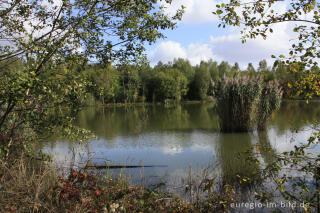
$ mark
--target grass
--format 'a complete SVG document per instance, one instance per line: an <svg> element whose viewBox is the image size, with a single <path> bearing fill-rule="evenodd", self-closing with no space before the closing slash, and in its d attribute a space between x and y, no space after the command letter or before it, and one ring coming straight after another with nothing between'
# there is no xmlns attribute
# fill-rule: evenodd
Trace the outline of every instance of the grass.
<svg viewBox="0 0 320 213"><path fill-rule="evenodd" d="M215 91L215 96L217 100L216 108L220 119L220 128L222 132L247 132L253 130L253 116L256 104L261 95L262 83L261 79L257 78L250 78L246 76L237 76L239 77L230 78L224 77L218 84Z"/></svg>
<svg viewBox="0 0 320 213"><path fill-rule="evenodd" d="M238 76L240 75L231 78L225 77L220 80L215 88L216 107L220 120L220 128L222 132L246 132L253 131L257 125L257 130L265 130L267 119L271 116L272 112L278 109L280 106L282 95L282 91L277 82L271 82L264 84L261 78L251 78L247 76Z"/></svg>
<svg viewBox="0 0 320 213"><path fill-rule="evenodd" d="M173 212L177 213L181 212L195 212L224 211L230 208L228 204L233 198L232 196L234 192L231 186L224 186L220 192L214 190L215 186L212 180L205 175L199 185L191 182L191 179L185 190L195 199L192 201L188 201L172 194L156 188L152 190L142 187L128 184L123 178L119 178L113 179L107 176L102 177L97 174L92 174L85 170L81 169L77 171L71 169L67 176L62 176L54 166L52 162L34 160L26 157L21 157L9 165L4 162L0 161L0 206L1 212L74 212L78 213L91 212ZM200 199L199 190L205 191L205 196Z"/></svg>
<svg viewBox="0 0 320 213"><path fill-rule="evenodd" d="M272 112L279 109L280 107L282 96L282 91L280 88L279 84L276 82L269 82L263 87L257 109L257 129L260 130L264 130L266 126L267 119L271 116Z"/></svg>

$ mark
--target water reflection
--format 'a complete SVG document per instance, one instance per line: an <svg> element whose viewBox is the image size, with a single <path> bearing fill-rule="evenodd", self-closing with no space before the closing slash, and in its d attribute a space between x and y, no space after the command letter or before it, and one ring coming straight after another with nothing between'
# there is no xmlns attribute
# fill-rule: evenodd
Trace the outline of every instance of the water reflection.
<svg viewBox="0 0 320 213"><path fill-rule="evenodd" d="M144 132L175 131L173 130L182 131L191 131L195 129L198 129L214 131L218 131L218 119L216 114L213 110L213 106L210 104L191 104L189 105L178 105L170 106L156 105L146 106L124 107L105 108L93 107L88 108L80 112L79 114L77 123L82 127L89 129L99 136L108 139L112 139L119 135L132 135Z"/></svg>
<svg viewBox="0 0 320 213"><path fill-rule="evenodd" d="M265 164L269 164L269 165L273 163L275 159L275 157L274 157L277 152L273 146L271 144L267 131L259 131L258 134L258 139L257 148L261 155L263 159Z"/></svg>
<svg viewBox="0 0 320 213"><path fill-rule="evenodd" d="M253 178L255 174L257 174L258 169L257 164L250 164L246 159L252 154L253 150L252 139L253 135L248 133L241 133L233 134L227 133L229 134L220 134L218 138L217 145L217 154L220 161L221 169L221 175L223 184L231 184L239 182L239 178L236 176Z"/></svg>
<svg viewBox="0 0 320 213"><path fill-rule="evenodd" d="M90 107L83 110L78 114L77 121L78 125L92 131L98 136L98 140L91 140L87 144L72 142L55 138L43 145L45 151L54 155L58 163L63 164L67 162L79 162L87 160L92 155L94 164L104 164L106 159L108 164L115 165L155 165L152 167L143 169L143 175L155 182L163 179L172 185L180 183L182 178L188 177L189 165L193 168L194 172L200 171L210 165L215 165L215 174L221 177L224 183L233 183L237 181L236 175L255 178L259 169L256 164L249 165L245 160L248 155L258 152L265 163L272 163L272 154L290 150L294 145L307 140L311 133L311 129L296 132L294 129L302 130L311 127L312 122L318 119L320 114L319 102L313 102L308 105L304 102L298 101L283 102L281 109L272 115L272 119L268 123L268 127L265 132L241 133L234 133L223 134L219 132L218 117L214 110L212 104L195 104L171 106L155 105L105 108L101 107ZM132 176L132 182L138 182L141 176L141 169L127 169L126 173ZM247 151L247 155L241 155L237 153ZM262 148L257 150L253 145L257 145ZM167 167L155 167L158 165L164 165ZM119 170L112 171L117 174Z"/></svg>

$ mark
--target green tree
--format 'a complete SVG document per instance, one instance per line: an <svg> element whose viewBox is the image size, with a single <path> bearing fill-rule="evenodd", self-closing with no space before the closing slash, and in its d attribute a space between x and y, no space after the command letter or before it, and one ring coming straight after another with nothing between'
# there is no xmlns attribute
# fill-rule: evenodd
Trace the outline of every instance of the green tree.
<svg viewBox="0 0 320 213"><path fill-rule="evenodd" d="M269 70L268 69L267 61L264 59L265 60L261 60L259 63L259 65L257 71L261 72Z"/></svg>
<svg viewBox="0 0 320 213"><path fill-rule="evenodd" d="M233 65L235 66L232 66L231 71L231 75L234 76L236 75L241 71L238 63L237 62Z"/></svg>
<svg viewBox="0 0 320 213"><path fill-rule="evenodd" d="M179 59L173 61L172 67L180 70L186 77L188 81L188 84L192 83L191 82L194 78L195 72L189 61L184 59L179 58Z"/></svg>
<svg viewBox="0 0 320 213"><path fill-rule="evenodd" d="M62 129L70 133L80 132L66 127L73 122L71 117L65 118L63 122L56 117L56 122L49 115L49 109L56 109L60 106L72 106L77 107L78 103L75 99L82 96L88 82L82 79L77 70L64 69L70 65L83 65L92 59L98 60L106 64L110 62L119 63L125 61L135 61L140 59L144 43L153 43L158 39L164 37L162 30L174 28L177 20L181 18L182 10L180 10L172 17L165 15L155 0L146 0L136 1L126 0L104 1L70 0L54 1L35 1L21 0L13 1L5 0L1 1L0 20L0 61L2 65L0 75L0 132L0 156L8 156L11 145L22 148L24 139L17 141L17 135L21 136L23 131L28 128L28 133L52 127L56 124L64 124ZM19 58L24 64L23 69L15 74L6 71L13 58Z"/></svg>
<svg viewBox="0 0 320 213"><path fill-rule="evenodd" d="M93 90L88 92L92 92L96 99L100 100L103 104L109 102L115 102L115 101L119 94L120 86L120 75L117 69L116 69L110 65L109 65L105 67L93 67L87 70L86 71L85 75L87 75L88 81L91 83L90 86Z"/></svg>
<svg viewBox="0 0 320 213"><path fill-rule="evenodd" d="M211 74L211 79L215 82L217 82L220 77L221 77L219 73L219 70L217 62L212 60L210 60L208 61L210 76Z"/></svg>
<svg viewBox="0 0 320 213"><path fill-rule="evenodd" d="M247 71L250 73L254 73L255 71L255 69L252 63L248 63Z"/></svg>
<svg viewBox="0 0 320 213"><path fill-rule="evenodd" d="M231 67L228 62L224 61L222 61L219 65L218 67L219 71L219 75L220 79L222 77L231 71Z"/></svg>
<svg viewBox="0 0 320 213"><path fill-rule="evenodd" d="M129 65L122 65L118 68L120 72L120 84L121 86L120 91L120 95L119 100L123 102L136 102L137 98L138 98L139 92L141 86L141 82L138 69L137 66Z"/></svg>
<svg viewBox="0 0 320 213"><path fill-rule="evenodd" d="M172 99L177 101L181 101L182 97L186 95L187 93L187 78L177 69L172 68L168 69L163 70L165 71L158 72L155 74L155 78L153 82L155 83L155 87L154 91L156 99L159 101L165 101L168 99Z"/></svg>
<svg viewBox="0 0 320 213"><path fill-rule="evenodd" d="M190 96L194 98L195 99L205 100L207 97L209 87L211 82L211 78L208 64L202 61L199 66L196 67L195 72L194 80L190 86Z"/></svg>

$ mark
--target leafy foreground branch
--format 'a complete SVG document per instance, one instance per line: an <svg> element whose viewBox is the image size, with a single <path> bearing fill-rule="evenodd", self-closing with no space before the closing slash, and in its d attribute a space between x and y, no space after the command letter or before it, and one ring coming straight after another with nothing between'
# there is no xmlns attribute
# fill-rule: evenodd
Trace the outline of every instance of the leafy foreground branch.
<svg viewBox="0 0 320 213"><path fill-rule="evenodd" d="M273 155L273 161L265 164L265 169L263 170L265 185L261 191L255 193L255 197L262 202L278 202L282 201L294 203L303 204L304 212L320 212L320 155L316 152L312 153L309 151L319 148L320 133L314 133L312 137L309 138L308 142L294 147L293 151ZM257 147L258 150L264 150L269 153L271 150L264 146L258 147ZM262 165L263 166L262 162L256 162ZM273 183L272 187L270 187L270 183ZM280 197L282 199L276 199Z"/></svg>

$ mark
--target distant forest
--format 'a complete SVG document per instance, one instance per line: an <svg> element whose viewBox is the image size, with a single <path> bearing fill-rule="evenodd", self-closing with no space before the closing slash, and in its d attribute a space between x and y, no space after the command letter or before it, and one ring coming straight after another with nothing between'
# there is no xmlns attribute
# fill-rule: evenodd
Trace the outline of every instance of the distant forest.
<svg viewBox="0 0 320 213"><path fill-rule="evenodd" d="M282 87L285 98L305 97L305 94L301 93L301 88L295 88L295 85L303 86L304 93L313 90L313 84L303 84L304 79L308 78L320 79L320 71L319 67L314 67L304 72L297 72L281 62L277 62L272 66L268 66L266 60L260 61L257 70L250 62L245 70L241 70L238 63L232 65L227 62L223 61L219 63L211 60L207 61L202 61L199 65L193 66L186 59L177 59L172 62L166 63L159 62L156 66L152 67L147 63L141 63L137 65L127 64L114 66L109 64L85 64L81 66L70 64L54 65L55 72L50 74L50 82L57 82L52 84L48 84L48 90L50 90L50 85L56 87L63 84L69 86L68 96L72 96L71 87L78 86L73 82L75 78L80 79L84 86L83 97L75 96L75 103L85 105L115 103L156 102L177 102L191 100L200 100L204 101L214 99L214 92L215 83L225 76L232 77L239 75L245 75L251 77L261 77L265 83L275 80L279 82ZM17 72L22 72L29 65L18 59L15 59L6 70L13 75ZM314 84L320 84L317 80Z"/></svg>

